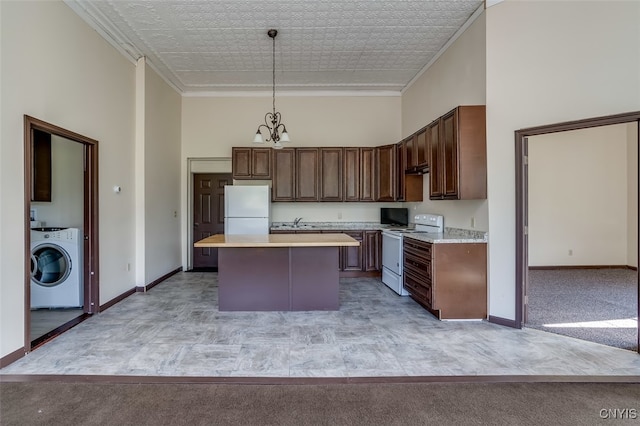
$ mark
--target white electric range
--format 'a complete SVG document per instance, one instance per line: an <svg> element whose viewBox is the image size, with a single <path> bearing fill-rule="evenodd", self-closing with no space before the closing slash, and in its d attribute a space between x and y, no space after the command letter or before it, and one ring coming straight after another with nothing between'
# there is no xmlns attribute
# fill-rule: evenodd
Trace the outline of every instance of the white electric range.
<svg viewBox="0 0 640 426"><path fill-rule="evenodd" d="M402 296L409 295L403 286L403 235L413 233L442 233L444 230L444 218L442 215L428 214L418 214L413 217L415 226L414 228L395 228L387 229L382 232L382 281L386 285L393 291Z"/></svg>

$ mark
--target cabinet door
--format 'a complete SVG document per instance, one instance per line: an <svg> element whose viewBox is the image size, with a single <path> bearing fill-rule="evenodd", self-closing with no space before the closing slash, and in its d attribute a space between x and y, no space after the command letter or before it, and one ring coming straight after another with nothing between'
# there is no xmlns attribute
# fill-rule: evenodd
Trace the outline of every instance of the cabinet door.
<svg viewBox="0 0 640 426"><path fill-rule="evenodd" d="M456 109L441 117L441 133L443 153L442 152L443 166L442 174L443 178L443 183L442 185L444 198L457 198L458 194L458 156L457 123L457 109Z"/></svg>
<svg viewBox="0 0 640 426"><path fill-rule="evenodd" d="M320 148L320 201L343 201L343 167L342 163L343 159L343 148Z"/></svg>
<svg viewBox="0 0 640 426"><path fill-rule="evenodd" d="M233 179L251 179L251 148L233 147L232 150L232 171Z"/></svg>
<svg viewBox="0 0 640 426"><path fill-rule="evenodd" d="M283 148L285 149L273 150L273 178L272 201L293 201L295 196L295 171L296 167L295 162L295 149L291 148Z"/></svg>
<svg viewBox="0 0 640 426"><path fill-rule="evenodd" d="M34 128L32 138L32 151L31 155L32 165L31 201L52 202L52 155L51 134Z"/></svg>
<svg viewBox="0 0 640 426"><path fill-rule="evenodd" d="M396 173L395 144L381 146L376 148L377 178L377 190L375 201L395 201L396 197Z"/></svg>
<svg viewBox="0 0 640 426"><path fill-rule="evenodd" d="M318 188L318 178L319 152L318 148L296 148L296 201L319 201Z"/></svg>
<svg viewBox="0 0 640 426"><path fill-rule="evenodd" d="M365 231L364 234L364 271L377 271L381 270L381 231Z"/></svg>
<svg viewBox="0 0 640 426"><path fill-rule="evenodd" d="M430 186L430 199L441 199L443 195L443 191L442 184L443 184L442 155L443 148L440 136L440 120L438 119L433 122L428 126L427 135L430 154L430 170L429 174Z"/></svg>
<svg viewBox="0 0 640 426"><path fill-rule="evenodd" d="M407 152L406 141L402 141L396 144L396 201L405 201L405 173L407 162Z"/></svg>
<svg viewBox="0 0 640 426"><path fill-rule="evenodd" d="M251 174L253 179L264 179L266 180L271 179L271 156L272 148L251 148Z"/></svg>
<svg viewBox="0 0 640 426"><path fill-rule="evenodd" d="M416 167L423 170L427 168L429 164L428 153L428 146L427 135L428 127L426 126L419 130L415 135L416 153L417 157L416 162Z"/></svg>
<svg viewBox="0 0 640 426"><path fill-rule="evenodd" d="M416 142L415 134L403 140L406 148L406 161L405 170L413 170L417 167L418 163L418 156Z"/></svg>
<svg viewBox="0 0 640 426"><path fill-rule="evenodd" d="M376 163L375 148L360 148L360 201L374 201L376 184Z"/></svg>
<svg viewBox="0 0 640 426"><path fill-rule="evenodd" d="M341 231L355 239L361 244L358 246L348 246L342 247L342 270L347 271L363 271L363 231Z"/></svg>
<svg viewBox="0 0 640 426"><path fill-rule="evenodd" d="M360 201L360 148L344 148L343 175L343 185L344 201Z"/></svg>

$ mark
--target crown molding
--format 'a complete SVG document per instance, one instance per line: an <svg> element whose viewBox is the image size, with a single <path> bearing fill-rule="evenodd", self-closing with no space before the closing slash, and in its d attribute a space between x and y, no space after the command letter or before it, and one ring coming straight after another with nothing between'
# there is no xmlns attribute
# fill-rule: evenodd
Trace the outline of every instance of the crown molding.
<svg viewBox="0 0 640 426"><path fill-rule="evenodd" d="M277 98L286 97L401 97L401 91L367 90L301 90L299 91L277 91ZM213 91L191 92L183 92L181 96L194 98L203 97L272 97L273 93L271 90L268 91Z"/></svg>

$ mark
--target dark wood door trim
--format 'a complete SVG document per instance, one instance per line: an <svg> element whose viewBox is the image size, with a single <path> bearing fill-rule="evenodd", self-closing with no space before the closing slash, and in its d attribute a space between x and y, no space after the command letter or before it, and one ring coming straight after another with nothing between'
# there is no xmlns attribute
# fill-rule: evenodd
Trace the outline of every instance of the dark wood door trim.
<svg viewBox="0 0 640 426"><path fill-rule="evenodd" d="M98 220L98 141L25 114L24 119L24 262L23 268L25 295L25 315L24 319L25 333L25 352L30 352L31 346L30 325L31 321L30 310L30 256L31 250L30 227L30 211L32 177L33 171L31 158L32 154L32 136L34 131L38 130L62 137L75 142L83 144L84 148L84 251L84 314L93 314L99 312L99 249Z"/></svg>
<svg viewBox="0 0 640 426"><path fill-rule="evenodd" d="M515 132L515 150L516 215L516 260L515 325L518 329L523 327L524 319L524 297L528 270L527 245L527 234L525 230L528 225L527 212L528 186L527 180L528 176L526 157L527 137L558 132L583 129L617 124L636 123L638 128L638 143L640 147L640 111L585 119L521 129ZM638 279L638 299L640 302L640 273ZM640 326L638 332L638 352L640 352ZM639 241L638 261L640 264L640 243ZM640 303L637 303L638 314L640 317ZM637 224L640 228L640 214ZM640 165L640 153L637 160Z"/></svg>

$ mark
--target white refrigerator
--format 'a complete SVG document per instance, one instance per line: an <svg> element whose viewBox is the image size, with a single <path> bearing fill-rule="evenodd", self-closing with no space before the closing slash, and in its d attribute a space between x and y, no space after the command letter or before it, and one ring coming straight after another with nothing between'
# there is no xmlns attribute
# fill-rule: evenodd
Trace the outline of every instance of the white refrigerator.
<svg viewBox="0 0 640 426"><path fill-rule="evenodd" d="M268 234L270 226L270 187L266 185L246 185L234 186L226 185L224 203L225 207L224 228L224 233L229 235L246 234Z"/></svg>

